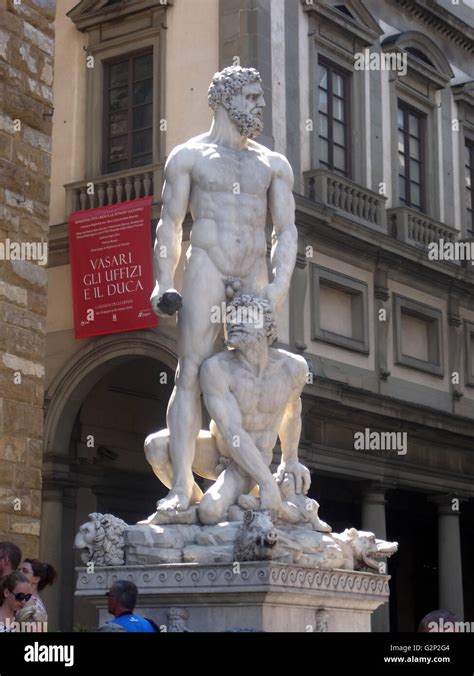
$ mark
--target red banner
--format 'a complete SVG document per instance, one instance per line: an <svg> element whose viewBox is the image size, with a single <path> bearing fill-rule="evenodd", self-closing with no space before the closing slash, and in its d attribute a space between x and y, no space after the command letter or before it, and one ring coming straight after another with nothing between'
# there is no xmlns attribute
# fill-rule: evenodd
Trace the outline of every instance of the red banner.
<svg viewBox="0 0 474 676"><path fill-rule="evenodd" d="M147 197L123 203L74 213L69 217L69 237L75 332L75 337L80 339L92 336L147 328L157 326L157 319L152 311L149 300L154 285L150 230L151 207L152 197Z"/></svg>

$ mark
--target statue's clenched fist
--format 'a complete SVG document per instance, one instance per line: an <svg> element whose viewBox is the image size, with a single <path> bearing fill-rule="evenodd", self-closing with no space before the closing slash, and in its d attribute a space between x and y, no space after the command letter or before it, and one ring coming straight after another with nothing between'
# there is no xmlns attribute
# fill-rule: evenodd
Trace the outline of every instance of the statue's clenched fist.
<svg viewBox="0 0 474 676"><path fill-rule="evenodd" d="M182 306L182 297L180 293L174 289L170 289L161 294L153 293L150 300L152 308L156 315L161 316L171 316L177 312Z"/></svg>

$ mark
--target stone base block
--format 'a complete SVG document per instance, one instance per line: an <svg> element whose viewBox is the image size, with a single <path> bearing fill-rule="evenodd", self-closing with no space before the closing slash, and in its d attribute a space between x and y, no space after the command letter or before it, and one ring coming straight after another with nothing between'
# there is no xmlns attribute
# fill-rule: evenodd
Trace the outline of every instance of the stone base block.
<svg viewBox="0 0 474 676"><path fill-rule="evenodd" d="M389 576L343 570L323 571L269 561L241 563L227 563L208 565L188 563L138 566L96 567L94 573L87 573L86 568L79 568L76 595L88 598L98 611L97 621L99 625L112 618L108 615L105 593L116 579L130 579L136 583L140 594L136 613L152 619L166 631L223 632L241 630L272 632L371 632L371 613L389 599Z"/></svg>

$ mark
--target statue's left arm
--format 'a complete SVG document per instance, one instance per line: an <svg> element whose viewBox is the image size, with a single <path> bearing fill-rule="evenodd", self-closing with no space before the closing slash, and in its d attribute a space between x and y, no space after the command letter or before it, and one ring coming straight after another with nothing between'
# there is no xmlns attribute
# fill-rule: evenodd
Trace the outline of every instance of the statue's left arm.
<svg viewBox="0 0 474 676"><path fill-rule="evenodd" d="M271 158L271 162L274 173L268 192L269 206L273 224L271 258L271 263L273 279L267 288L266 295L275 310L281 305L287 295L296 259L298 234L295 224L295 203L292 191L294 180L292 168L284 156L274 153Z"/></svg>
<svg viewBox="0 0 474 676"><path fill-rule="evenodd" d="M301 432L301 420L302 404L300 395L306 381L307 367L300 362L296 372L293 376L294 380L294 388L290 399L286 407L279 429L279 435L281 446L282 455L281 462L278 468L275 476L278 483L282 481L286 473L293 474L295 478L295 485L296 493L307 493L310 487L311 479L309 470L299 462L298 455L298 448Z"/></svg>

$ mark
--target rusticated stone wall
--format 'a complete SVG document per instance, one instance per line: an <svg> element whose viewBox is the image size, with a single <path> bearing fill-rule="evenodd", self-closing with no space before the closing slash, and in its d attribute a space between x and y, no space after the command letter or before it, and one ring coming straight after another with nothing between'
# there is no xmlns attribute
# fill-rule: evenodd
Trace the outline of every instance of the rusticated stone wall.
<svg viewBox="0 0 474 676"><path fill-rule="evenodd" d="M45 340L47 299L46 249L48 236L53 96L54 30L55 0L0 0L0 540L9 539L17 543L26 555L38 555L40 519Z"/></svg>

